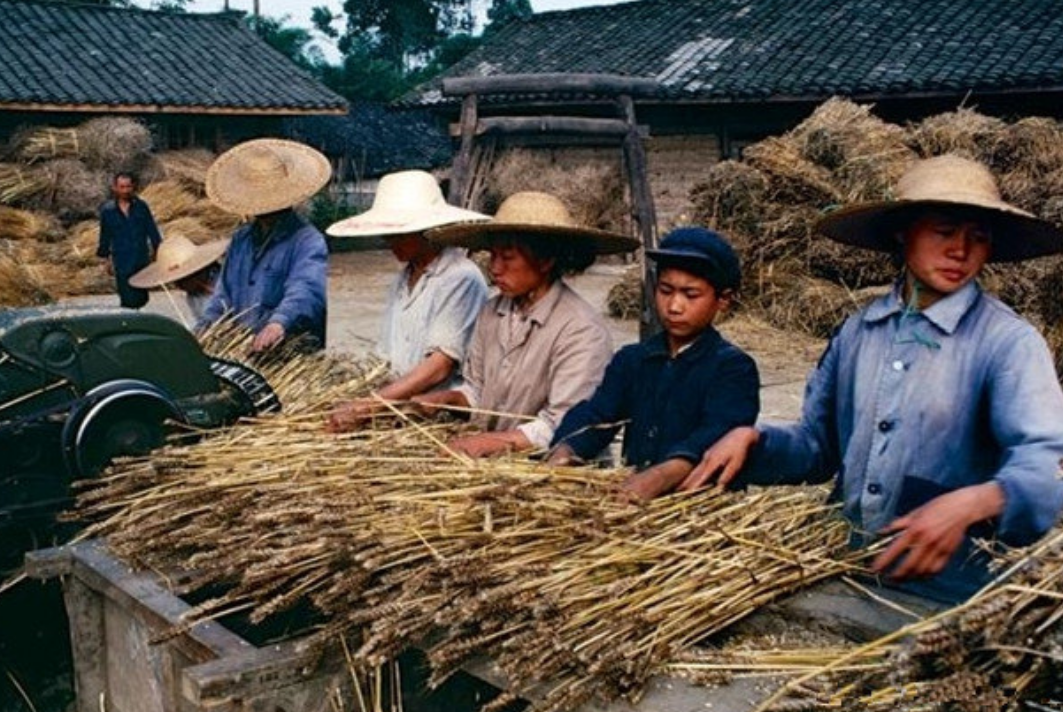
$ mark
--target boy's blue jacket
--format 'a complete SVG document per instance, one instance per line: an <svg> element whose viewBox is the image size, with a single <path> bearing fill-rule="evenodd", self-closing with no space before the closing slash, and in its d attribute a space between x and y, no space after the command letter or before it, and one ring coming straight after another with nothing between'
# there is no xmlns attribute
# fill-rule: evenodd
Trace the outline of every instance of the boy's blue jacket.
<svg viewBox="0 0 1063 712"><path fill-rule="evenodd" d="M591 398L576 405L564 418L555 435L552 445L567 443L578 456L585 459L593 458L609 444L620 425L626 423L622 455L626 463L640 469L674 458L698 462L707 448L732 428L755 423L759 408L759 379L755 361L725 339L710 326L698 339L674 357L670 356L665 335L660 334L643 343L626 346L615 355L607 368L603 381Z"/></svg>

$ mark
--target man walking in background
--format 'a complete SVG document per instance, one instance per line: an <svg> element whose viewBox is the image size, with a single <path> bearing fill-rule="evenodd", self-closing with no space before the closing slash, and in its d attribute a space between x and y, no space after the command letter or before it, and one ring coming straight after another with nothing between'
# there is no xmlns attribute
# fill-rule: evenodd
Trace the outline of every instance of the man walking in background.
<svg viewBox="0 0 1063 712"><path fill-rule="evenodd" d="M122 307L139 309L147 303L149 296L146 290L133 287L129 283L129 278L151 262L161 241L160 234L148 205L136 195L136 181L131 174L123 172L115 175L112 184L112 199L104 203L100 210L100 235L97 256L107 260L108 272L114 276Z"/></svg>

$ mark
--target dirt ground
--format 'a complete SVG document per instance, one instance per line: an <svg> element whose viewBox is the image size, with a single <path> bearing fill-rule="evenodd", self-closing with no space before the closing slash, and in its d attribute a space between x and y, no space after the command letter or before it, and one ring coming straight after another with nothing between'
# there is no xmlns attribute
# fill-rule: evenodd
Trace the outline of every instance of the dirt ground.
<svg viewBox="0 0 1063 712"><path fill-rule="evenodd" d="M356 356L370 352L377 338L386 290L400 265L386 249L369 251L333 253L330 257L329 289L328 349L335 353ZM762 419L794 419L799 416L805 377L823 349L823 342L803 335L780 331L746 315L739 314L718 324L725 336L751 354L757 361L762 382ZM592 266L586 273L570 278L570 284L583 296L605 314L608 291L621 278L625 265L605 263ZM182 295L177 291L172 301L164 292L153 292L146 310L187 321ZM616 348L638 339L638 323L633 320L620 320L607 317ZM113 305L118 301L116 296L78 298L70 301L83 304Z"/></svg>

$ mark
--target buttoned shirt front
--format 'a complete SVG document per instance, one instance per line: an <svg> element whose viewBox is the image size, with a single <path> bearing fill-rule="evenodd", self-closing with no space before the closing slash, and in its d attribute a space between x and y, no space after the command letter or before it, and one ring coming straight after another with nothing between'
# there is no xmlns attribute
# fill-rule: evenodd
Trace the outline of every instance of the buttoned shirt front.
<svg viewBox="0 0 1063 712"><path fill-rule="evenodd" d="M410 268L408 264L397 276L388 292L378 353L390 362L393 375L402 376L409 372L435 350L444 354L458 364L453 379L439 386L453 388L460 384L460 372L477 317L487 300L488 292L486 283L478 267L458 248L446 248L435 258L410 290L409 285Z"/></svg>
<svg viewBox="0 0 1063 712"><path fill-rule="evenodd" d="M97 254L100 258L112 258L116 277L126 278L149 264L152 250L157 249L161 241L161 236L147 203L137 197L133 197L128 208L128 213L121 211L116 200L109 200L100 207L100 232Z"/></svg>
<svg viewBox="0 0 1063 712"><path fill-rule="evenodd" d="M1055 523L1063 506L1063 482L1058 475L1063 449L1063 396L1044 338L1028 323L972 282L920 312L905 309L898 287L849 319L834 337L807 385L802 420L796 425L763 427L763 438L744 476L749 481L823 481L837 473L837 490L847 517L870 538L895 518L946 492L990 481L998 482L1005 496L1005 508L992 530L971 532L994 534L1010 545L1025 545L1039 538ZM920 592L945 591L944 598L963 598L984 582L984 567L968 558L974 552L968 541L946 570Z"/></svg>
<svg viewBox="0 0 1063 712"><path fill-rule="evenodd" d="M547 447L561 418L572 406L591 395L601 380L612 353L611 335L600 314L562 281L558 281L525 313L510 299L500 296L490 299L477 319L461 390L472 407L492 412L473 414L472 423L485 430L520 429L533 445L539 448Z"/></svg>

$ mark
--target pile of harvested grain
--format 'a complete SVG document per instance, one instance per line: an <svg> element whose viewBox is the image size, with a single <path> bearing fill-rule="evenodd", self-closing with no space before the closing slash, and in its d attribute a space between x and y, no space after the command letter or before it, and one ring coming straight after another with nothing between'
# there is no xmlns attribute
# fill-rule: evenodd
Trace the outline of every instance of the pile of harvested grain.
<svg viewBox="0 0 1063 712"><path fill-rule="evenodd" d="M627 268L619 281L611 287L608 293L606 303L609 315L615 318L624 319L640 319L643 299L642 282L642 266L637 264Z"/></svg>
<svg viewBox="0 0 1063 712"><path fill-rule="evenodd" d="M19 307L34 306L49 303L51 299L47 292L42 289L34 275L28 271L24 265L4 252L0 250L0 305L7 307Z"/></svg>
<svg viewBox="0 0 1063 712"><path fill-rule="evenodd" d="M566 710L592 699L639 698L648 679L703 636L722 629L782 595L857 565L845 552L849 529L817 489L776 489L769 492L679 494L636 507L615 495L625 471L551 467L517 458L474 461L447 451L442 444L455 428L390 416L359 432L330 437L321 431L330 402L362 394L385 373L371 368L337 381L335 359L303 360L262 366L285 406L284 414L257 419L253 427L237 426L194 443L173 442L149 459L124 461L87 486L80 499L81 515L96 521L88 533L106 535L112 549L130 563L178 574L184 591L206 586L225 592L195 608L186 625L241 608L256 622L306 601L323 617L310 639L324 645L340 636L351 640L352 658L363 669L377 665L413 643L427 644L435 684L473 656L492 656L506 676L506 691L491 709L546 685L538 710ZM236 332L222 353L239 353L249 343Z"/></svg>
<svg viewBox="0 0 1063 712"><path fill-rule="evenodd" d="M501 202L508 196L521 191L538 191L554 195L565 203L578 223L586 226L627 233L629 223L625 207L623 180L617 165L588 163L574 166L560 166L547 154L525 149L515 149L501 153L495 160L486 179L484 192L478 209L493 214Z"/></svg>

